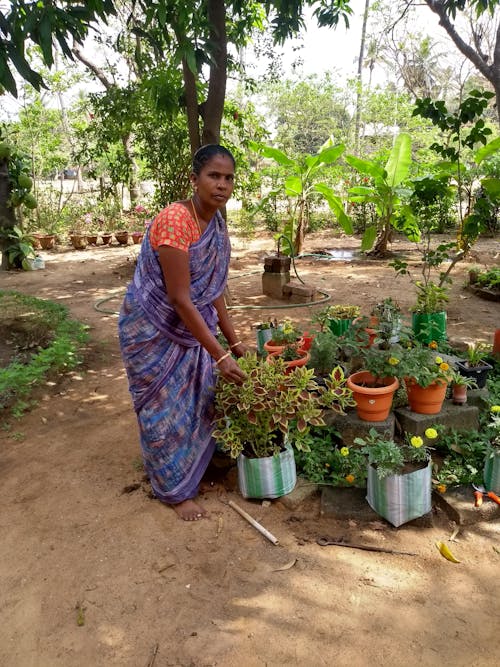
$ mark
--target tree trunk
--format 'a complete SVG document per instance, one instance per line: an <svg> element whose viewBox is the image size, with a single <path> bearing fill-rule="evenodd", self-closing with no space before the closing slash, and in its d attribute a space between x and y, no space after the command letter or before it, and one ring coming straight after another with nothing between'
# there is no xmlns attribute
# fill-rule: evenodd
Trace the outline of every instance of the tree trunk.
<svg viewBox="0 0 500 667"><path fill-rule="evenodd" d="M209 84L207 98L203 108L203 120L202 143L220 143L220 131L224 107L227 76L227 44L226 21L226 9L224 0L208 0L207 14L209 23L211 27L210 36L211 43L216 45L212 54L213 60L210 67Z"/></svg>
<svg viewBox="0 0 500 667"><path fill-rule="evenodd" d="M497 28L496 37L492 57L492 63L488 65L488 55L476 50L461 37L452 23L447 13L445 0L424 0L430 9L439 17L439 23L447 33L458 49L478 70L489 82L495 91L497 112L500 125L500 20Z"/></svg>
<svg viewBox="0 0 500 667"><path fill-rule="evenodd" d="M9 268L7 256L4 251L8 244L7 239L2 235L14 227L16 223L15 212L13 208L7 205L11 191L11 185L9 180L8 163L8 159L0 159L0 243L1 257L0 270L6 270Z"/></svg>
<svg viewBox="0 0 500 667"><path fill-rule="evenodd" d="M196 76L190 69L188 64L186 58L182 58L182 63L187 119L188 132L192 156L201 145L199 122L199 110L196 83Z"/></svg>
<svg viewBox="0 0 500 667"><path fill-rule="evenodd" d="M365 46L367 23L369 10L370 0L365 0L365 7L363 16L363 20L359 55L358 60L357 83L356 105L355 124L355 147L354 151L355 155L359 157L360 145L360 126L361 114L362 92L362 75Z"/></svg>
<svg viewBox="0 0 500 667"><path fill-rule="evenodd" d="M392 226L390 222L389 222L384 225L384 227L379 236L372 251L368 255L381 258L387 255L387 250L388 244L390 240L392 232Z"/></svg>
<svg viewBox="0 0 500 667"><path fill-rule="evenodd" d="M137 176L138 174L138 167L134 155L132 143L132 138L130 132L121 136L122 143L125 155L130 165L129 185L130 205L132 209L138 202L140 195L139 185Z"/></svg>

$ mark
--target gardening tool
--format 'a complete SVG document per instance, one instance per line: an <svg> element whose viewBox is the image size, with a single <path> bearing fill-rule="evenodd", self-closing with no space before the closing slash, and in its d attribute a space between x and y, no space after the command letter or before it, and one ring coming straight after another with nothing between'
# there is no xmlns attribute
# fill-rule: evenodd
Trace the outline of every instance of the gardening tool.
<svg viewBox="0 0 500 667"><path fill-rule="evenodd" d="M477 507L482 505L483 497L485 495L499 505L500 505L500 497L491 491L486 491L485 487L480 485L472 484L473 488L475 489L474 493L475 499L475 506Z"/></svg>
<svg viewBox="0 0 500 667"><path fill-rule="evenodd" d="M399 555L407 555L416 556L417 553L400 551L375 546L356 544L347 542L342 538L337 540L325 537L319 537L316 541L319 546L338 546L371 551L387 553Z"/></svg>

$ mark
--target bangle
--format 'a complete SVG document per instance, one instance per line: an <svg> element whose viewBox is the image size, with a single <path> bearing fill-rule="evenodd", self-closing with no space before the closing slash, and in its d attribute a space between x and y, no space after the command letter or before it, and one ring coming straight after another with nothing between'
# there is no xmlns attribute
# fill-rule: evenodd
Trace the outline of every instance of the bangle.
<svg viewBox="0 0 500 667"><path fill-rule="evenodd" d="M218 365L224 360L230 356L231 356L231 352L227 352L216 361L216 365Z"/></svg>
<svg viewBox="0 0 500 667"><path fill-rule="evenodd" d="M242 341L239 341L229 346L231 350L236 347L242 344Z"/></svg>

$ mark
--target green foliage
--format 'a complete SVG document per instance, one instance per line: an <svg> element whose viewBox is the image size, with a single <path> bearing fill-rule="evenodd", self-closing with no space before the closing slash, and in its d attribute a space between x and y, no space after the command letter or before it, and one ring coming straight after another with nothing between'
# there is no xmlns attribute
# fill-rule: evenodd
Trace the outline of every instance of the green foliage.
<svg viewBox="0 0 500 667"><path fill-rule="evenodd" d="M22 231L20 227L15 226L12 228L0 228L0 241L2 241L3 250L8 259L7 268L14 268L27 270L31 269L29 260L35 258L35 252L33 246L33 238Z"/></svg>
<svg viewBox="0 0 500 667"><path fill-rule="evenodd" d="M26 406L26 400L35 385L43 381L50 373L59 372L73 368L80 362L78 350L87 340L86 328L81 324L68 318L68 310L59 304L11 292L0 291L0 306L3 317L12 310L24 313L24 321L28 315L35 323L35 326L52 332L52 339L47 345L33 353L28 363L22 363L16 360L0 370L0 410L12 406L16 414L20 414Z"/></svg>
<svg viewBox="0 0 500 667"><path fill-rule="evenodd" d="M477 483L482 483L482 476L485 456L489 442L488 432L482 431L473 431L448 429L441 431L439 447L442 457L442 461L435 461L433 465L433 482L449 486Z"/></svg>
<svg viewBox="0 0 500 667"><path fill-rule="evenodd" d="M313 368L317 376L323 376L329 374L338 363L340 356L340 341L328 328L323 331L315 333L310 350L310 360L307 364L309 368Z"/></svg>
<svg viewBox="0 0 500 667"><path fill-rule="evenodd" d="M235 458L241 453L256 457L270 456L279 453L285 438L298 450L308 449L308 438L310 427L323 425L322 410L327 402L329 408L342 412L344 407L351 403L351 392L346 388L344 376L337 378L332 375L326 382L326 387L319 387L313 378L314 371L300 366L287 373L283 359L276 358L273 364L258 360L256 356L249 354L237 361L247 376L241 386L228 382L220 377L217 384L215 399L215 428L213 436L223 449Z"/></svg>
<svg viewBox="0 0 500 667"><path fill-rule="evenodd" d="M409 211L403 208L403 202L406 195L402 185L408 176L411 162L411 137L407 134L401 133L396 138L385 167L381 166L377 160L361 159L352 155L345 156L347 163L361 174L367 176L371 179L371 185L356 186L349 188L349 200L356 203L370 203L374 205L379 217L376 225L371 225L366 228L362 241L362 250L369 250L373 246L378 235L377 251L385 253L391 228L395 224L396 214L401 218L410 215Z"/></svg>
<svg viewBox="0 0 500 667"><path fill-rule="evenodd" d="M324 183L316 181L324 171L325 167L337 161L345 149L343 145L333 145L331 141L327 141L321 148L317 154L306 154L297 159L293 159L280 150L270 146L264 146L255 142L249 142L250 148L265 158L271 159L283 168L283 178L281 186L282 195L291 199L293 203L289 218L282 233L289 239L293 241L295 255L302 251L303 239L307 225L307 216L308 206L314 194L319 193L326 202L345 232L352 233L352 225L350 220L344 212L340 198L334 193L333 189ZM275 196L279 193L274 191L271 196Z"/></svg>
<svg viewBox="0 0 500 667"><path fill-rule="evenodd" d="M500 290L500 267L495 266L490 269L478 272L474 284L486 289L496 290Z"/></svg>
<svg viewBox="0 0 500 667"><path fill-rule="evenodd" d="M367 458L359 449L343 447L339 434L333 428L312 428L310 433L309 448L307 452L300 451L295 453L296 464L298 472L311 482L319 484L340 487L366 487Z"/></svg>

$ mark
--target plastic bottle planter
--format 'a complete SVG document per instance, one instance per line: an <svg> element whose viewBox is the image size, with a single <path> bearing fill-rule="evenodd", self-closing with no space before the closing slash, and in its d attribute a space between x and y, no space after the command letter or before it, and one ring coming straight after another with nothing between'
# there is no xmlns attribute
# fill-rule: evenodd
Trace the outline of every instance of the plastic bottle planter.
<svg viewBox="0 0 500 667"><path fill-rule="evenodd" d="M396 527L430 512L432 508L431 495L431 461L423 468L400 474L390 475L380 480L375 468L369 463L367 482L367 501L372 509Z"/></svg>
<svg viewBox="0 0 500 667"><path fill-rule="evenodd" d="M467 361L458 360L456 363L456 367L461 375L474 379L478 388L484 388L486 384L487 376L492 367L491 365L483 361L480 366L475 366L473 367L469 366Z"/></svg>
<svg viewBox="0 0 500 667"><path fill-rule="evenodd" d="M484 481L485 487L488 491L492 491L497 494L500 494L500 448L491 448L486 455L484 469Z"/></svg>
<svg viewBox="0 0 500 667"><path fill-rule="evenodd" d="M249 458L242 454L237 459L239 489L244 498L270 499L280 497L289 493L294 489L296 482L296 469L293 448L287 444L282 452L275 456L256 458Z"/></svg>
<svg viewBox="0 0 500 667"><path fill-rule="evenodd" d="M427 344L433 341L439 342L446 340L446 331L447 313L444 311L433 313L413 313L412 318L412 326L416 339L422 343Z"/></svg>
<svg viewBox="0 0 500 667"><path fill-rule="evenodd" d="M358 416L361 420L377 422L383 421L388 418L392 405L393 396L399 385L397 378L390 377L384 378L375 378L369 371L360 371L350 375L347 379L347 387L352 390Z"/></svg>
<svg viewBox="0 0 500 667"><path fill-rule="evenodd" d="M438 414L441 410L446 396L447 386L447 382L435 382L426 387L422 387L411 379L405 379L405 382L410 410L418 414Z"/></svg>
<svg viewBox="0 0 500 667"><path fill-rule="evenodd" d="M264 344L272 339L273 333L275 332L275 328L261 329L257 328L256 331L256 340L258 352L263 355L265 351Z"/></svg>
<svg viewBox="0 0 500 667"><path fill-rule="evenodd" d="M332 333L337 336L341 336L346 333L352 324L355 318L348 319L328 318L328 325Z"/></svg>

